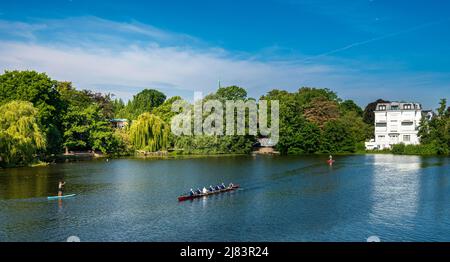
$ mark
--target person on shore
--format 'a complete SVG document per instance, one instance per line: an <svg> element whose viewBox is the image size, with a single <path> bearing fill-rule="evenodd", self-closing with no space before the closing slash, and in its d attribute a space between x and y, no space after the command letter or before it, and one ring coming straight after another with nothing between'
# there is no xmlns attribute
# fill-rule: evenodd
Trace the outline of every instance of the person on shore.
<svg viewBox="0 0 450 262"><path fill-rule="evenodd" d="M67 183L64 181L59 181L58 186L58 196L62 197L61 196L63 195L64 185Z"/></svg>

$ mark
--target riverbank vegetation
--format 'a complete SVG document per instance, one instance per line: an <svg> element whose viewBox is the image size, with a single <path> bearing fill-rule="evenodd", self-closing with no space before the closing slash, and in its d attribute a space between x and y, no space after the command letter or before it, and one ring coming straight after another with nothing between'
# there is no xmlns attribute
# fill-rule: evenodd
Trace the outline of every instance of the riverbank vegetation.
<svg viewBox="0 0 450 262"><path fill-rule="evenodd" d="M261 97L261 99L280 101L280 140L276 147L282 154L338 153L352 153L364 148L364 140L372 136L372 127L363 121L363 110L351 100L343 100L338 97L336 93L328 89L321 89L304 87L295 92L291 93L283 90L271 90L268 94Z"/></svg>
<svg viewBox="0 0 450 262"><path fill-rule="evenodd" d="M126 103L110 94L97 93L89 90L79 90L69 82L55 81L45 74L32 71L6 71L0 78L0 167L31 165L38 163L49 156L80 151L100 152L107 156L129 155L138 152L170 151L170 155L241 154L249 154L257 141L258 136L247 135L243 136L234 135L208 136L204 135L188 136L174 136L170 131L170 120L176 113L171 111L172 103L183 99L177 96L169 98L158 90L144 89ZM333 91L326 89L303 87L294 92L274 89L258 99L279 100L280 106L280 125L279 142L276 146L276 150L283 154L340 153L364 152L364 141L373 136L373 111L378 100L370 104L363 110L351 100L343 100ZM429 122L424 122L419 132L422 138L422 145L416 147L399 145L393 148L392 152L402 154L448 154L450 150L449 140L449 112L443 99L437 116ZM221 88L205 97L202 102L212 99L223 100L251 100L244 88L233 86ZM126 118L129 124L122 128L114 128L110 121L115 118Z"/></svg>

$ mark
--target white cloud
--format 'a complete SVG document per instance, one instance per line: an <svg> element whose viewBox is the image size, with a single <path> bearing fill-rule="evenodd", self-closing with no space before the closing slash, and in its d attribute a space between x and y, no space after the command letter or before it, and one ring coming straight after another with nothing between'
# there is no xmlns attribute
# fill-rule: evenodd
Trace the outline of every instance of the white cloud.
<svg viewBox="0 0 450 262"><path fill-rule="evenodd" d="M110 92L127 99L143 88L158 88L169 96L180 95L190 99L194 91L213 92L217 87L217 81L221 80L222 85L239 85L248 89L251 96L258 97L273 88L294 90L302 86L313 86L329 88L338 92L341 97L354 99L362 105L379 97L391 99L384 94L377 94L377 90L390 90L389 86L399 82L397 80L382 78L363 73L359 65L353 61L334 60L327 58L307 63L289 59L283 61L266 59L262 60L254 59L258 55L234 54L220 48L210 46L194 37L162 30L135 22L129 23L120 23L93 17L85 17L60 20L41 20L29 24L14 22L0 21L0 62L0 70L26 69L47 72L53 79L71 81L79 88L85 88L103 92ZM405 82L410 76L404 76L398 79ZM371 70L378 65L370 65ZM403 85L398 88L408 88Z"/></svg>

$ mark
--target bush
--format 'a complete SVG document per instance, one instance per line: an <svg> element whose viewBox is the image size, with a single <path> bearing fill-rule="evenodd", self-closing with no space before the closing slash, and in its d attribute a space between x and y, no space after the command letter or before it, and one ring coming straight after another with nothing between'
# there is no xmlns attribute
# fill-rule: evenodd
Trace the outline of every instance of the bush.
<svg viewBox="0 0 450 262"><path fill-rule="evenodd" d="M412 145L397 144L393 146L391 151L393 154L412 155L434 155L438 153L438 147L433 143L430 144Z"/></svg>
<svg viewBox="0 0 450 262"><path fill-rule="evenodd" d="M401 143L400 144L396 144L392 146L392 148L391 152L394 154L404 154L405 148L405 144Z"/></svg>

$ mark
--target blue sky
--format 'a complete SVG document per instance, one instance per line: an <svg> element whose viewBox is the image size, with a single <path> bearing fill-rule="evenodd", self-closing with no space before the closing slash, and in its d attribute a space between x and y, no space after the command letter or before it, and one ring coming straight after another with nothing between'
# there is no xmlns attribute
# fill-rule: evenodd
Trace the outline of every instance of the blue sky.
<svg viewBox="0 0 450 262"><path fill-rule="evenodd" d="M436 108L439 98L450 99L450 1L385 1L377 0L327 1L300 0L228 1L90 1L80 0L54 1L36 0L24 1L16 0L0 2L0 69L31 69L46 72L55 79L73 81L78 88L88 88L103 92L111 92L126 100L140 90L147 87L159 89L169 95L181 95L189 99L195 91L211 92L216 88L218 79L224 85L236 84L247 88L251 96L257 97L274 88L294 91L303 86L322 87L332 89L345 99L352 99L362 106L379 98L394 100L411 100L422 102L427 108Z"/></svg>

